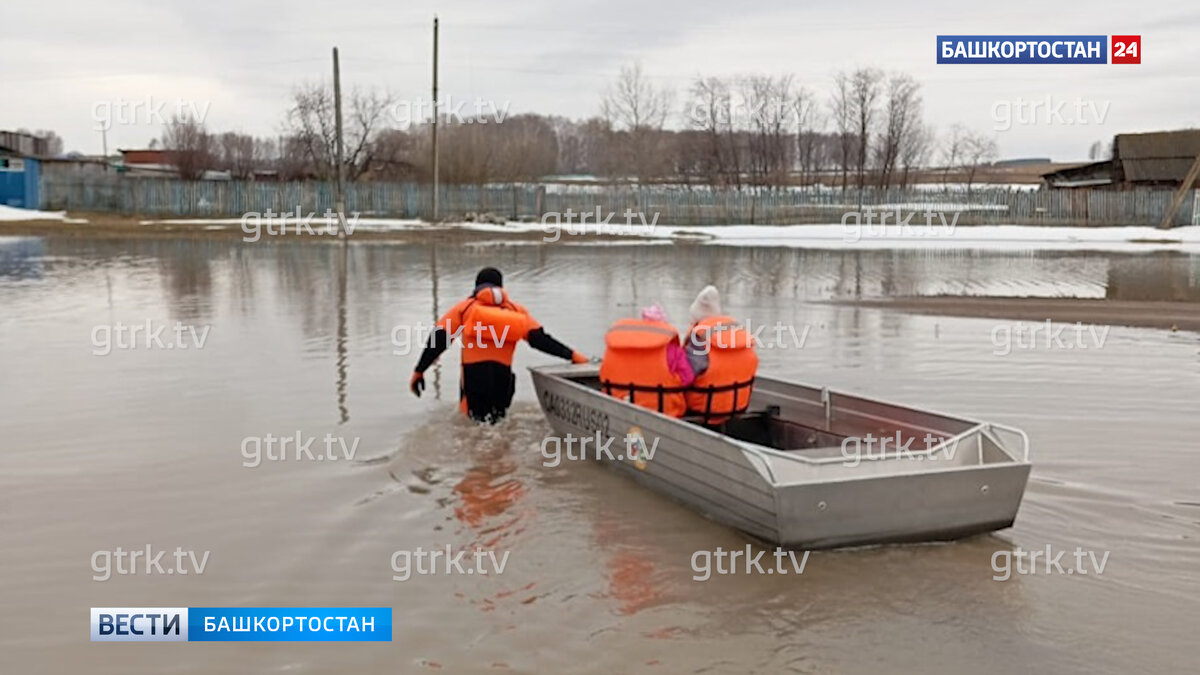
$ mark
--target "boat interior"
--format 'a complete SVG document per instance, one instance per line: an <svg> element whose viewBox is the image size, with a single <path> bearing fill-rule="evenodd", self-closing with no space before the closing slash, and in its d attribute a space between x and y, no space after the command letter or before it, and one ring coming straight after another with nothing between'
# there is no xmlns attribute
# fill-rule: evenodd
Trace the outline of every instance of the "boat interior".
<svg viewBox="0 0 1200 675"><path fill-rule="evenodd" d="M757 378L748 410L720 424L706 424L703 416L686 416L683 421L702 426L736 440L768 448L806 462L845 463L848 450L866 462L887 459L933 459L936 452L947 453L943 442L951 442L956 452L960 442L971 451L959 454L956 462L952 452L948 464L1010 462L1019 458L1005 449L1004 444L991 428L981 432L981 423L771 378ZM560 375L597 391L602 390L598 374L593 371L582 373L564 373Z"/></svg>

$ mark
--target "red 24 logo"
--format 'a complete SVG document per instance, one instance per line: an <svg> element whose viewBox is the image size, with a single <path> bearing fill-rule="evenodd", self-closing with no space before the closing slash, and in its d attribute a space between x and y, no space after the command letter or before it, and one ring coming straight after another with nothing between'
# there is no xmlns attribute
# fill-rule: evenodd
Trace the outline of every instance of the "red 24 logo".
<svg viewBox="0 0 1200 675"><path fill-rule="evenodd" d="M1141 64L1141 35L1112 35L1111 40L1111 63L1116 64Z"/></svg>

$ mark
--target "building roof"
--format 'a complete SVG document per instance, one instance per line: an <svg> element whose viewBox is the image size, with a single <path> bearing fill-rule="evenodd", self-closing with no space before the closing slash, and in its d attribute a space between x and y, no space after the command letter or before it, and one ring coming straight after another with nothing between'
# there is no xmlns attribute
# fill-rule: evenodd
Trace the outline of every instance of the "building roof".
<svg viewBox="0 0 1200 675"><path fill-rule="evenodd" d="M150 163L166 163L175 152L160 148L154 149L118 149L118 151L128 163L131 160L139 162Z"/></svg>
<svg viewBox="0 0 1200 675"><path fill-rule="evenodd" d="M1111 184L1113 180L1113 163L1110 159L1097 162L1071 166L1042 174L1042 178L1052 187L1064 188L1081 187L1091 187Z"/></svg>
<svg viewBox="0 0 1200 675"><path fill-rule="evenodd" d="M107 160L100 156L68 155L66 156L47 158L41 158L41 161L48 163L68 164L108 164Z"/></svg>
<svg viewBox="0 0 1200 675"><path fill-rule="evenodd" d="M1182 182L1200 151L1200 129L1174 131L1117 135L1114 140L1114 157L1120 164L1126 182Z"/></svg>

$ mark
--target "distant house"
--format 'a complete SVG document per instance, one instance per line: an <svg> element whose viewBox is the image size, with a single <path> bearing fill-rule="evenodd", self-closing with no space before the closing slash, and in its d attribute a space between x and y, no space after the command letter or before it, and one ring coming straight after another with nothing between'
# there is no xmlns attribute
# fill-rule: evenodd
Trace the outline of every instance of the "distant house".
<svg viewBox="0 0 1200 675"><path fill-rule="evenodd" d="M143 176L176 177L178 173L172 151L160 149L119 149L122 159L118 169L121 173L132 176Z"/></svg>
<svg viewBox="0 0 1200 675"><path fill-rule="evenodd" d="M122 161L117 167L118 172L124 175L132 177L146 177L179 178L179 171L175 151L160 149L121 149ZM213 180L217 181L230 180L232 176L230 170L208 169L203 171L199 178L203 180Z"/></svg>
<svg viewBox="0 0 1200 675"><path fill-rule="evenodd" d="M9 153L32 158L42 158L51 155L51 139L34 135L26 132L0 131L0 147L6 148Z"/></svg>
<svg viewBox="0 0 1200 675"><path fill-rule="evenodd" d="M96 179L112 174L111 168L105 158L100 156L86 156L77 154L56 158L41 159L41 174L44 181L76 181Z"/></svg>
<svg viewBox="0 0 1200 675"><path fill-rule="evenodd" d="M1116 183L1129 187L1163 187L1178 188L1200 152L1200 130L1182 130L1180 131L1117 135L1114 140L1114 179Z"/></svg>
<svg viewBox="0 0 1200 675"><path fill-rule="evenodd" d="M1142 188L1179 188L1200 152L1200 130L1180 130L1176 131L1116 135L1114 139L1112 159L1081 165L1043 174L1043 180L1049 188L1073 188L1096 187L1122 190Z"/></svg>

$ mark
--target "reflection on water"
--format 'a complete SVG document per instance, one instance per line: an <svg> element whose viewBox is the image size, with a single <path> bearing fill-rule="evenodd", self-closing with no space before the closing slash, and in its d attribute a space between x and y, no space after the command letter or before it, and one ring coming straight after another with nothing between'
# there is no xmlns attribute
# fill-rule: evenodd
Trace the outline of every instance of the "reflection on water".
<svg viewBox="0 0 1200 675"><path fill-rule="evenodd" d="M1102 349L995 352L989 320L915 316L818 303L827 299L936 294L1072 297L1197 301L1200 263L1195 256L934 251L818 251L690 246L585 246L242 243L182 238L0 239L0 405L6 450L0 453L3 618L0 646L15 671L94 672L407 672L440 667L447 672L627 672L658 667L664 672L1014 672L1033 664L1058 672L1182 672L1193 667L1185 649L1200 615L1200 500L1196 499L1195 401L1200 399L1200 335L1114 327ZM511 416L495 428L473 426L456 413L458 354L448 350L421 400L406 390L418 352L392 344L396 326L427 326L470 289L475 272L487 264L503 269L510 292L562 341L597 355L606 325L643 304L660 301L681 322L697 289L715 282L734 316L811 328L804 345L763 351L761 367L774 374L1020 426L1033 437L1035 471L1014 529L958 543L813 553L802 576L730 575L694 582L694 552L743 549L748 540L588 462L545 468L538 446L550 431L523 375ZM386 605L395 608L395 644L368 650L354 645L259 645L208 651L204 665L167 650L125 650L98 658L71 630L49 636L32 626L75 624L83 607L134 605ZM146 545L212 550L211 566L201 577L122 577L93 583L86 561L95 550ZM360 439L359 455L351 462L282 461L247 470L237 449L244 437L297 432ZM133 349L94 357L89 336L96 325L150 320L212 327L202 350ZM395 582L387 563L394 551L445 548L510 552L506 571L494 576L436 574ZM1044 549L1112 552L1103 576L1028 575L994 582L991 558L998 551ZM521 348L517 368L553 360Z"/></svg>
<svg viewBox="0 0 1200 675"><path fill-rule="evenodd" d="M1110 261L1106 283L1106 298L1120 300L1176 301L1200 302L1200 258L1192 256L1161 254L1144 261L1136 257L1121 258Z"/></svg>
<svg viewBox="0 0 1200 675"><path fill-rule="evenodd" d="M512 476L517 467L510 456L511 448L489 449L481 456L474 459L476 463L467 468L465 473L453 488L459 500L455 508L455 516L481 536L495 534L513 526L515 521L498 522L525 494L524 483ZM472 542L477 545L489 548L495 544L494 540Z"/></svg>
<svg viewBox="0 0 1200 675"><path fill-rule="evenodd" d="M439 305L439 278L437 265L438 247L436 243L428 246L429 256L429 276L431 296L431 305L430 326L435 325L441 314L442 309ZM431 368L432 377L428 378L432 384L432 388L435 398L441 399L441 364L439 359Z"/></svg>
<svg viewBox="0 0 1200 675"><path fill-rule="evenodd" d="M42 239L33 237L0 237L0 277L7 277L13 280L28 279L42 279L42 261L45 255Z"/></svg>
<svg viewBox="0 0 1200 675"><path fill-rule="evenodd" d="M337 282L337 381L339 417L339 423L343 424L349 421L349 412L346 391L348 364L347 337L347 282L349 243L343 240L338 245L338 251L336 268Z"/></svg>

